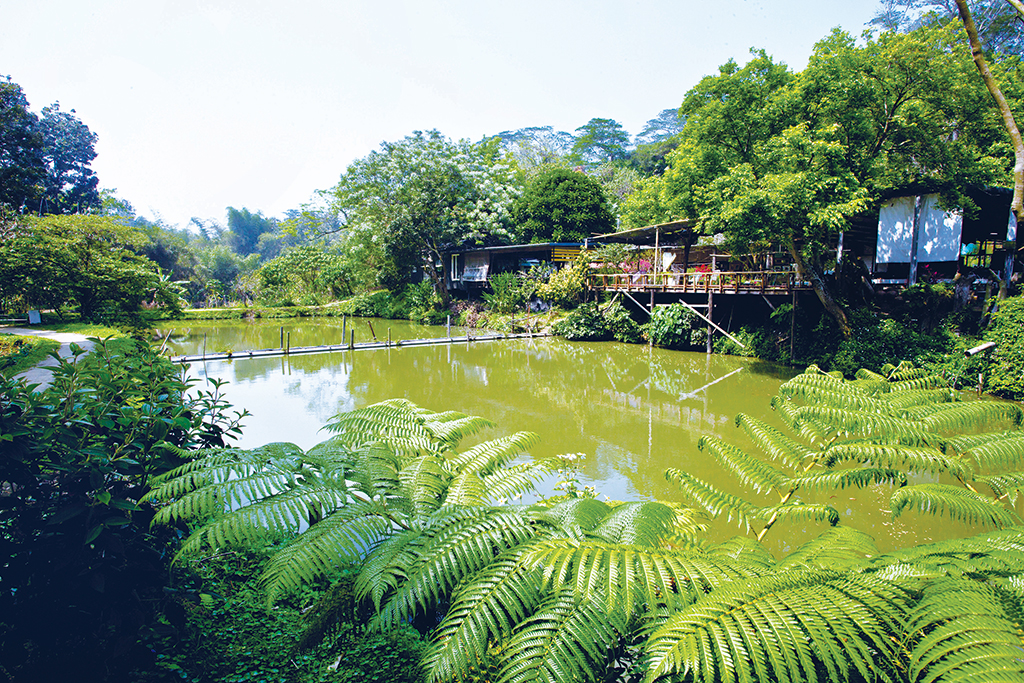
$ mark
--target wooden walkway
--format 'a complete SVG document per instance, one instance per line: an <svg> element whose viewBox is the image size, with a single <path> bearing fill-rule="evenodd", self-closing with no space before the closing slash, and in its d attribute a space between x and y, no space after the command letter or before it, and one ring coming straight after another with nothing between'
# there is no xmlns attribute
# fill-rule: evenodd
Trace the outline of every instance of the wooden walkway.
<svg viewBox="0 0 1024 683"><path fill-rule="evenodd" d="M634 292L749 294L790 294L795 291L809 291L813 289L810 283L798 279L795 271L751 271L747 272L705 272L632 274L628 273L604 274L590 274L589 285L592 290Z"/></svg>
<svg viewBox="0 0 1024 683"><path fill-rule="evenodd" d="M303 347L278 348L228 352L209 353L202 355L192 355L172 356L171 361L178 363L183 363L277 357L293 355L324 353L353 350L365 350L444 345L463 343L517 339L525 339L552 336L548 333L534 333L502 334L494 333L475 336L430 338L426 339L399 340L394 342L382 341Z"/></svg>

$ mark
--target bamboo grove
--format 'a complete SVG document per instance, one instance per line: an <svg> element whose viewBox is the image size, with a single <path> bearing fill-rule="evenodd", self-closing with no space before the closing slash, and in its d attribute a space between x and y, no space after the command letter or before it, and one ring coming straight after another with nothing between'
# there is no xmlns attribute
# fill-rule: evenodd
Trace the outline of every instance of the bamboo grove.
<svg viewBox="0 0 1024 683"><path fill-rule="evenodd" d="M193 525L178 557L234 544L265 543L268 534L289 534L262 577L271 601L305 582L330 579L343 563L360 567L355 591L375 630L410 622L431 631L432 647L423 664L430 681L885 681L922 683L1024 681L1024 526L1016 510L1024 481L1024 411L1015 404L965 399L941 378L904 364L849 380L811 368L783 385L772 403L784 430L742 414L735 421L759 452L747 452L718 439L703 437L698 448L733 473L752 495L733 496L680 470L666 471L691 504L648 502L604 503L592 498L553 498L531 506L516 502L559 465L525 457L537 436L523 432L462 448L459 443L492 424L482 418L427 410L397 399L337 416L327 427L334 436L305 452L291 444L272 444L248 452L225 448L163 476L147 498L162 504L155 522ZM834 507L802 500L816 492L869 485L889 488L892 515L940 515L968 530L963 538L880 553L869 535L844 524ZM813 520L822 527L818 536L777 560L759 541L796 519ZM749 533L725 540L710 539L707 521L724 515L738 521ZM310 609L308 644L332 625L330 608Z"/></svg>

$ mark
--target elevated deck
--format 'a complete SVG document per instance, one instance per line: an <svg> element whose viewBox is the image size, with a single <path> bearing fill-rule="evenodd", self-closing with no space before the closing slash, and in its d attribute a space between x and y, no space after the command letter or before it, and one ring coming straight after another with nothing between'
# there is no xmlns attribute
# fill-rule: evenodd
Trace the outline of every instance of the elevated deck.
<svg viewBox="0 0 1024 683"><path fill-rule="evenodd" d="M703 294L712 293L733 294L788 295L795 291L812 291L811 283L798 279L795 271L747 271L741 272L634 273L590 274L589 285L592 290L637 293L692 293Z"/></svg>

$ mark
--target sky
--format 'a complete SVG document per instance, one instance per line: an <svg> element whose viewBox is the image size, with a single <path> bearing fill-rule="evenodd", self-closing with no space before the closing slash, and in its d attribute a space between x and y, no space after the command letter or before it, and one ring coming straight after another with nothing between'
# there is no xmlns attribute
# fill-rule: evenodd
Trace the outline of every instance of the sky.
<svg viewBox="0 0 1024 683"><path fill-rule="evenodd" d="M352 161L417 130L436 129L450 138L476 140L505 130L548 125L571 133L594 117L615 119L634 137L663 109L678 107L688 90L731 58L744 64L752 48L761 48L795 70L803 69L815 43L836 26L859 36L880 5L878 0L823 1L819 0L523 0L499 3L488 0L294 0L290 2L177 0L0 0L0 74L21 85L35 113L57 101L99 135L93 167L103 187L130 201L139 215L183 228L193 216L225 224L228 206L276 217L311 200L316 190L331 188Z"/></svg>

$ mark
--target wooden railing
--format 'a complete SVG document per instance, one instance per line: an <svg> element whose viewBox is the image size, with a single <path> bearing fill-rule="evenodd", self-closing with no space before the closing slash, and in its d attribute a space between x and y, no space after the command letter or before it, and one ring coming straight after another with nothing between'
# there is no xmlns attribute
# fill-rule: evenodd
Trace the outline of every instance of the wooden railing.
<svg viewBox="0 0 1024 683"><path fill-rule="evenodd" d="M789 293L795 290L810 290L812 285L799 279L794 271L753 271L749 272L627 273L602 274L592 273L589 277L590 289L610 291L702 293L712 292L723 293Z"/></svg>

